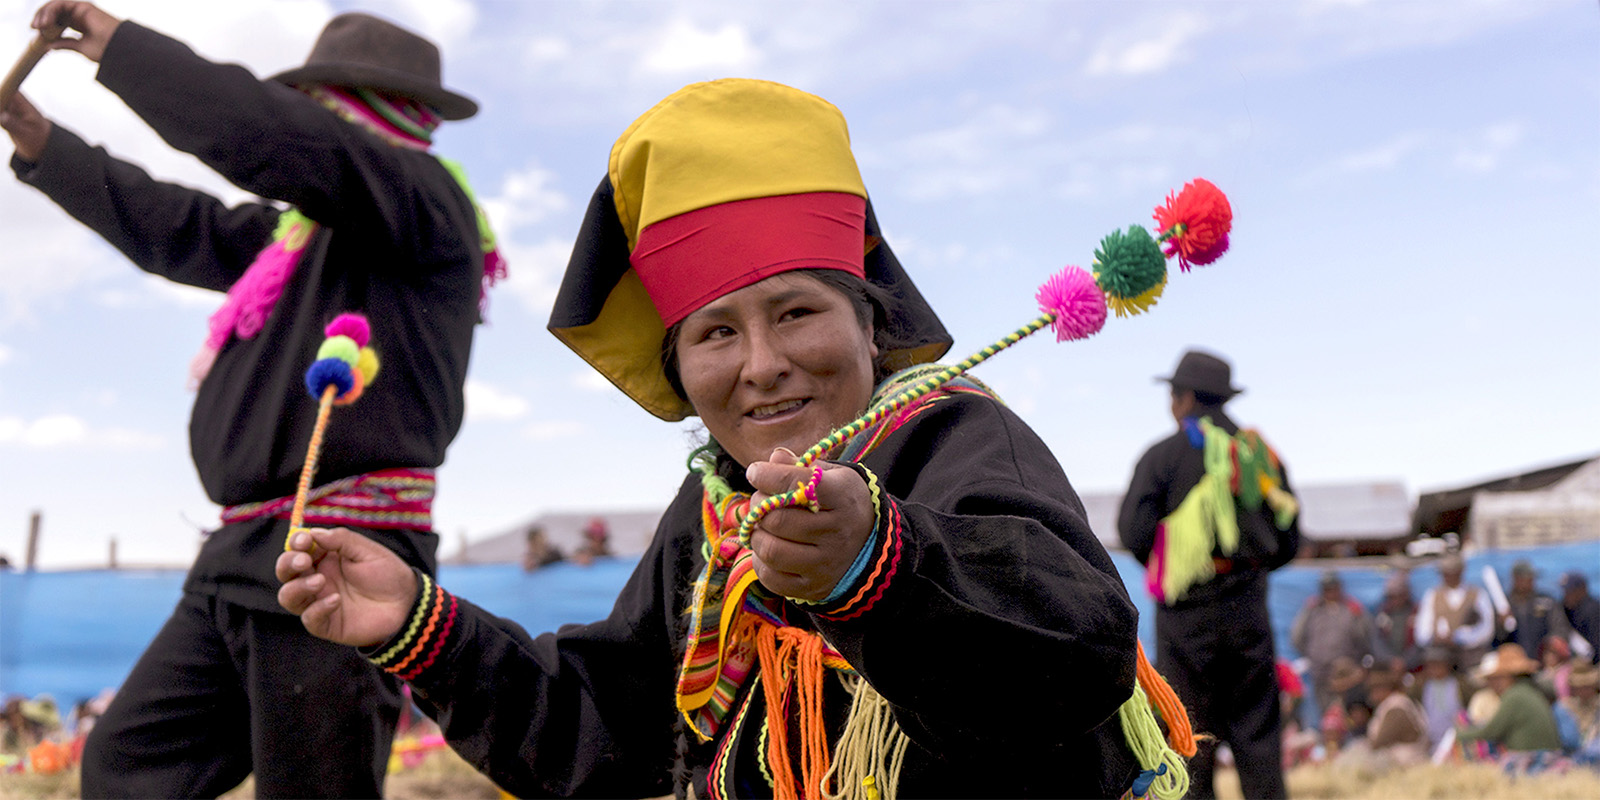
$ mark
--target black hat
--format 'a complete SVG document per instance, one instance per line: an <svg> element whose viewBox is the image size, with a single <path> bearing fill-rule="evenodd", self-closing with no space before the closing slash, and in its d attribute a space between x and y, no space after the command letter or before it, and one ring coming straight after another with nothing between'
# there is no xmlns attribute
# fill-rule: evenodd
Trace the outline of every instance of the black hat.
<svg viewBox="0 0 1600 800"><path fill-rule="evenodd" d="M1166 382L1177 388L1186 389L1227 399L1239 394L1244 390L1231 386L1231 367L1227 362L1216 356L1201 351L1191 350L1185 352L1173 374L1165 377L1158 376L1156 380Z"/></svg>
<svg viewBox="0 0 1600 800"><path fill-rule="evenodd" d="M442 87L439 48L424 38L378 17L358 12L339 14L330 20L319 35L304 65L272 76L272 80L291 85L315 83L376 89L414 98L428 104L447 120L465 119L477 113L477 102Z"/></svg>

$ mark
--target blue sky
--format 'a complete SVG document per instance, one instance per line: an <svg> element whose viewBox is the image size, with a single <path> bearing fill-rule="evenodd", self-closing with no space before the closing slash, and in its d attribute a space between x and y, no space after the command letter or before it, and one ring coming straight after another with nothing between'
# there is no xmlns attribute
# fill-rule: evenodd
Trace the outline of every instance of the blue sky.
<svg viewBox="0 0 1600 800"><path fill-rule="evenodd" d="M733 75L778 80L819 94L842 108L885 235L956 338L955 360L1030 320L1035 287L1063 264L1087 265L1100 238L1113 229L1143 223L1168 192L1201 175L1228 191L1236 214L1232 252L1215 265L1174 277L1150 315L1112 320L1096 338L1062 346L1036 336L977 370L1048 441L1080 493L1120 492L1139 453L1172 426L1161 385L1183 348L1200 345L1229 356L1245 393L1229 407L1274 442L1300 484L1398 480L1414 493L1600 453L1599 262L1593 247L1600 201L1600 7L1590 0L1240 0L1236 2L543 2L240 0L110 0L103 8L180 37L212 59L242 62L263 76L300 63L323 22L337 10L369 9L423 32L444 46L446 83L481 100L480 116L442 129L435 149L464 163L502 238L512 269L478 335L470 374L468 421L441 471L436 521L446 552L546 511L659 508L678 486L695 424L664 424L628 402L543 329L578 223L616 135L657 100L689 82ZM0 175L0 552L21 561L30 510L45 515L40 563L48 568L103 562L113 536L123 563L188 563L217 511L202 494L187 452L185 369L220 298L148 278L30 189ZM83 58L50 54L23 88L49 116L159 175L242 201L247 196L166 147L98 83ZM23 51L35 2L0 0L0 60Z"/></svg>

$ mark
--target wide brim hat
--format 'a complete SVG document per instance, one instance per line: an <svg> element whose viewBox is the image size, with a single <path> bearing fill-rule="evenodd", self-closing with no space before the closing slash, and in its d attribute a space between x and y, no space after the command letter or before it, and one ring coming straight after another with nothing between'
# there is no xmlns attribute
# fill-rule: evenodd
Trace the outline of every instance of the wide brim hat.
<svg viewBox="0 0 1600 800"><path fill-rule="evenodd" d="M1540 670L1541 664L1529 656L1521 646L1514 643L1506 643L1486 655L1477 672L1479 677L1532 675Z"/></svg>
<svg viewBox="0 0 1600 800"><path fill-rule="evenodd" d="M360 12L336 15L322 30L303 66L273 75L271 80L290 85L325 84L338 86L370 88L416 99L428 105L448 121L472 117L478 110L477 101L443 87L440 53L437 46L421 36L381 18Z"/></svg>
<svg viewBox="0 0 1600 800"><path fill-rule="evenodd" d="M879 290L889 348L879 356L891 370L932 361L946 353L952 338L901 266L882 234L849 146L848 130L842 112L822 98L782 84L748 79L726 79L690 85L667 97L631 124L612 148L607 176L593 194L551 314L549 330L643 408L659 418L676 422L696 412L669 384L661 360L667 327L711 300L782 272L798 269L836 269L856 275Z"/></svg>
<svg viewBox="0 0 1600 800"><path fill-rule="evenodd" d="M1157 376L1156 381L1169 383L1174 387L1216 396L1226 399L1241 394L1244 390L1231 384L1231 367L1228 362L1213 354L1191 349L1183 354L1173 374L1166 376Z"/></svg>

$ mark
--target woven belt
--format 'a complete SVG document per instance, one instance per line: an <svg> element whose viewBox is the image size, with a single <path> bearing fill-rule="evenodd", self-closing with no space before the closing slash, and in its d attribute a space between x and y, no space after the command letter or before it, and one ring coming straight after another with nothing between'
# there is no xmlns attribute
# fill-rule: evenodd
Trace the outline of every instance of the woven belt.
<svg viewBox="0 0 1600 800"><path fill-rule="evenodd" d="M367 528L431 530L431 508L436 482L433 469L403 469L382 470L344 478L312 489L307 498L304 520L309 525L354 525ZM273 500L224 507L220 519L227 524L268 517L289 520L295 497L289 496Z"/></svg>

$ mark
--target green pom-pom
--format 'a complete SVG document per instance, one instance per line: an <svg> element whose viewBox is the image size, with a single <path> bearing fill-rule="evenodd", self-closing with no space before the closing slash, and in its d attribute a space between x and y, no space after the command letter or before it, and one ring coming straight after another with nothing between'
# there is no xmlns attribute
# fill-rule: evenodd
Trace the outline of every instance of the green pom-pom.
<svg viewBox="0 0 1600 800"><path fill-rule="evenodd" d="M360 348L352 338L342 335L336 335L326 339L319 348L315 359L337 358L349 364L351 368L358 367Z"/></svg>
<svg viewBox="0 0 1600 800"><path fill-rule="evenodd" d="M1147 230L1139 226L1131 226L1126 232L1114 231L1104 238L1095 252L1095 278L1101 290L1111 297L1122 299L1139 297L1163 282L1166 275L1166 259L1160 247Z"/></svg>

